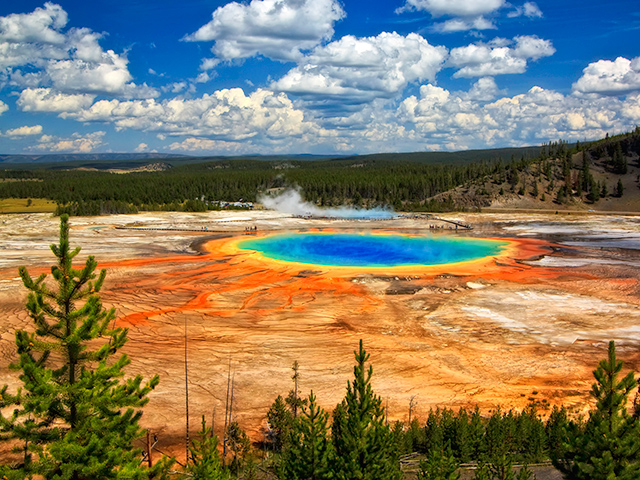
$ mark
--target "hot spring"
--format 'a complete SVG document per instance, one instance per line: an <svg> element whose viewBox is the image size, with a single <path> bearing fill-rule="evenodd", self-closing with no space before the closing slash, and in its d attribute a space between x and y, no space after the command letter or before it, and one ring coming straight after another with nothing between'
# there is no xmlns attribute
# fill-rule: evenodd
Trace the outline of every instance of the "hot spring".
<svg viewBox="0 0 640 480"><path fill-rule="evenodd" d="M317 233L287 233L246 240L237 243L240 249L255 251L266 257L282 261L329 266L360 267L392 267L416 265L439 265L469 261L501 254L508 243L499 240L427 235L423 236L415 236L372 234Z"/></svg>

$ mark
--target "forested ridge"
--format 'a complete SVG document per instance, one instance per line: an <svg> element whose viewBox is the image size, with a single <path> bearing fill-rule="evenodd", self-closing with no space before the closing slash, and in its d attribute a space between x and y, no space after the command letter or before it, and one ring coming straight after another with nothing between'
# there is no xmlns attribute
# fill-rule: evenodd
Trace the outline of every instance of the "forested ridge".
<svg viewBox="0 0 640 480"><path fill-rule="evenodd" d="M202 211L219 208L218 202L255 202L260 195L285 187L299 187L307 200L322 206L351 204L362 207L390 206L398 210L426 211L467 210L490 205L492 201L510 194L563 204L579 201L594 203L605 197L621 197L632 181L637 190L638 179L629 179L629 171L638 166L640 147L640 128L635 131L586 144L569 145L561 141L542 146L535 157L526 156L454 163L426 162L416 155L374 155L326 160L285 160L221 159L211 162L192 163L173 167L167 162L165 170L122 174L74 169L61 170L59 165L55 168L31 170L7 169L0 171L0 179L13 180L0 182L0 198L41 198L54 201L59 205L58 212L74 214L134 213L140 210L175 210Z"/></svg>
<svg viewBox="0 0 640 480"><path fill-rule="evenodd" d="M199 207L204 210L206 202L224 201L231 202L243 201L255 202L259 193L286 186L299 186L308 200L324 205L342 204L348 202L365 203L369 205L400 205L404 202L423 200L470 180L492 173L499 164L477 163L460 166L433 165L372 160L365 162L354 160L273 163L258 161L225 160L216 162L182 166L159 172L139 172L123 174L71 170L67 171L45 170L23 171L17 170L0 172L4 178L20 179L20 181L0 183L0 198L47 198L61 204L103 202L124 203L141 210L179 209L179 205L189 200L200 202Z"/></svg>

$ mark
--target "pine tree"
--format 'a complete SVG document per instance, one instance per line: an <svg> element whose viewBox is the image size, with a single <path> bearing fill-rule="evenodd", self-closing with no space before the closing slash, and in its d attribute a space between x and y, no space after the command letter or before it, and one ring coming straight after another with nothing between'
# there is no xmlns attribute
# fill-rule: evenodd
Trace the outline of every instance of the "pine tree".
<svg viewBox="0 0 640 480"><path fill-rule="evenodd" d="M483 462L479 462L476 469L475 468L473 480L493 480L492 473L488 465Z"/></svg>
<svg viewBox="0 0 640 480"><path fill-rule="evenodd" d="M444 452L435 450L430 452L428 458L419 463L419 469L417 475L418 480L458 480L461 474L457 471L459 467L459 463L449 448Z"/></svg>
<svg viewBox="0 0 640 480"><path fill-rule="evenodd" d="M285 401L291 410L294 419L298 417L298 410L304 405L306 405L307 400L299 397L298 392L298 384L300 376L299 371L299 366L298 361L294 361L294 363L291 368L294 373L291 378L294 383L294 387L289 393Z"/></svg>
<svg viewBox="0 0 640 480"><path fill-rule="evenodd" d="M624 378L618 381L618 375L622 369L624 362L616 360L615 345L611 340L608 350L608 358L601 361L593 373L596 380L592 387L591 395L596 399L596 406L582 430L570 433L563 459L554 462L567 479L585 480L590 479L631 479L640 477L640 425L637 419L627 412L627 403L628 395L636 386L633 372L629 372Z"/></svg>
<svg viewBox="0 0 640 480"><path fill-rule="evenodd" d="M471 431L469 423L469 416L465 408L461 408L458 413L455 419L455 433L452 440L452 449L458 460L462 463L470 462L473 455L473 448L471 436Z"/></svg>
<svg viewBox="0 0 640 480"><path fill-rule="evenodd" d="M328 438L328 413L316 404L316 398L312 391L308 399L308 406L302 405L302 413L296 425L296 441L285 451L281 478L295 480L327 480L334 478L331 468L331 464L333 453L332 445Z"/></svg>
<svg viewBox="0 0 640 480"><path fill-rule="evenodd" d="M618 142L614 148L613 161L612 159L613 169L614 173L621 174L626 174L628 170L628 166L627 161L623 154L620 142Z"/></svg>
<svg viewBox="0 0 640 480"><path fill-rule="evenodd" d="M374 394L371 386L372 366L367 369L365 365L370 356L364 351L362 339L360 340L359 351L355 352L354 382L348 382L346 395L342 402L335 408L332 430L333 442L336 453L335 475L338 480L392 480L399 479L401 474L398 459L393 447L393 442L389 429L384 423L385 414L380 397Z"/></svg>
<svg viewBox="0 0 640 480"><path fill-rule="evenodd" d="M527 464L524 464L520 469L517 474L515 478L515 480L536 480L537 477L535 475L529 468Z"/></svg>
<svg viewBox="0 0 640 480"><path fill-rule="evenodd" d="M537 412L536 404L532 401L519 415L517 419L517 428L515 438L519 445L520 460L530 463L537 463L547 458L546 451L547 441L545 427Z"/></svg>
<svg viewBox="0 0 640 480"><path fill-rule="evenodd" d="M582 190L587 191L589 190L592 178L592 174L590 172L589 163L589 159L588 155L583 155L582 174Z"/></svg>
<svg viewBox="0 0 640 480"><path fill-rule="evenodd" d="M233 421L228 425L226 433L228 446L233 456L230 466L230 469L237 475L240 469L244 464L251 451L251 442L245 431L241 428L237 421Z"/></svg>
<svg viewBox="0 0 640 480"><path fill-rule="evenodd" d="M506 454L501 454L493 456L493 457L488 465L491 473L491 478L494 480L515 480L515 475L513 469L513 465L512 460L510 456Z"/></svg>
<svg viewBox="0 0 640 480"><path fill-rule="evenodd" d="M291 444L294 424L294 418L292 413L287 406L281 395L279 395L274 402L267 413L267 421L269 428L267 438L274 452L281 452Z"/></svg>
<svg viewBox="0 0 640 480"><path fill-rule="evenodd" d="M469 420L469 438L471 457L475 459L480 458L485 448L485 428L481 414L478 406L476 406Z"/></svg>
<svg viewBox="0 0 640 480"><path fill-rule="evenodd" d="M199 438L194 439L190 446L190 463L187 470L194 480L225 480L229 478L223 468L218 447L218 439L213 433L212 428L206 426L205 418L203 414L202 421L202 429L199 433Z"/></svg>
<svg viewBox="0 0 640 480"><path fill-rule="evenodd" d="M539 195L539 189L538 182L536 181L534 181L533 187L532 194L534 197L538 197Z"/></svg>
<svg viewBox="0 0 640 480"><path fill-rule="evenodd" d="M589 180L589 189L587 197L589 201L593 202L593 203L597 202L600 198L600 193L601 189L597 182L596 182L592 176L591 176Z"/></svg>
<svg viewBox="0 0 640 480"><path fill-rule="evenodd" d="M430 408L429 414L425 423L424 430L425 441L424 450L427 453L431 451L439 451L444 449L444 434L441 423L441 413L438 407L435 412Z"/></svg>
<svg viewBox="0 0 640 480"><path fill-rule="evenodd" d="M68 215L62 215L59 245L52 245L51 249L58 260L51 270L55 288L46 283L44 273L34 280L23 266L18 270L25 286L30 291L26 308L35 325L34 333L18 330L15 337L20 361L11 367L19 371L23 385L17 399L18 406L9 420L11 436L24 445L24 456L20 471L27 476L34 472L48 479L70 479L149 478L163 474L170 463L163 459L150 469L141 466L141 451L132 445L133 440L142 435L138 422L143 412L134 410L147 404L147 395L159 382L157 375L144 384L141 376L124 380L124 368L131 362L126 355L114 356L127 340L127 330L122 328L108 328L115 316L113 308L108 311L103 308L98 294L105 280L106 270L94 274L97 263L91 255L81 270L73 269L72 262L81 248L70 250ZM99 345L100 338L110 338Z"/></svg>
<svg viewBox="0 0 640 480"><path fill-rule="evenodd" d="M560 408L554 406L545 426L549 455L552 461L558 461L564 458L565 446L568 440L567 434L570 427L567 415L567 411L565 407ZM574 428L573 424L570 428Z"/></svg>

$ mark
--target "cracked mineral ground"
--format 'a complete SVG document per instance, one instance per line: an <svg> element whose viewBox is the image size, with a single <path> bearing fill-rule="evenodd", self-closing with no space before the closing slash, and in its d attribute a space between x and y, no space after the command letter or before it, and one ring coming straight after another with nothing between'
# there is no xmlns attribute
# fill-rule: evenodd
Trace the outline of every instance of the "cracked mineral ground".
<svg viewBox="0 0 640 480"><path fill-rule="evenodd" d="M640 369L640 217L610 216L483 214L450 214L443 217L473 225L473 231L449 231L446 224L435 220L402 218L372 221L348 221L294 218L271 211L176 213L149 213L132 216L72 217L71 246L82 246L79 262L93 254L108 274L101 296L105 306L116 308L117 325L129 328L129 341L124 350L132 360L127 374L160 375L160 384L151 394L140 424L158 435L162 452L181 452L185 428L185 324L187 346L190 424L196 432L201 415L215 416L218 434L222 429L229 364L234 378L234 418L259 441L269 406L278 394L286 395L292 387L290 366L297 360L300 365L300 388L303 395L313 389L321 405L331 410L342 398L353 367L353 351L362 337L374 368L373 387L387 405L390 419L407 420L410 398L415 396L417 417L424 419L431 407L521 408L533 398L544 409L562 403L578 414L590 405L589 392L596 363L606 355L607 342L613 338L626 368ZM303 232L396 233L407 235L451 235L508 240L509 246L503 254L478 261L432 267L332 267L274 261L235 247L240 239L280 232ZM54 258L48 246L57 241L60 220L44 214L2 216L0 234L0 383L18 387L17 375L6 367L16 359L14 330L33 328L24 308L27 293L17 274L18 266L27 265L31 276L49 272Z"/></svg>

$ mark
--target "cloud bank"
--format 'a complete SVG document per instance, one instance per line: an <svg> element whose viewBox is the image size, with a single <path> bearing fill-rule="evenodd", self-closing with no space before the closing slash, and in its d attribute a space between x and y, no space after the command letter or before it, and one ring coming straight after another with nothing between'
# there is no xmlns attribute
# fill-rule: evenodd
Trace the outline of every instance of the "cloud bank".
<svg viewBox="0 0 640 480"><path fill-rule="evenodd" d="M253 0L245 3L231 2L214 10L210 20L183 39L193 42L211 42L212 56L196 59L191 78L174 77L146 66L142 69L162 86L150 86L134 78L127 54L104 47L110 34L69 25L69 14L60 6L49 2L31 12L0 16L0 90L8 93L0 101L5 144L16 145L35 138L34 150L71 151L104 150L122 131L142 132L131 143L130 150L165 150L198 154L301 153L364 153L398 151L443 150L530 145L557 139L590 139L629 129L640 123L640 57L597 60L576 73L570 94L536 86L535 81L510 92L506 75L521 75L535 62L543 63L557 51L551 40L530 34L506 38L488 35L508 17L519 24L544 15L533 1L516 5L500 0L408 0L401 11L427 12L434 20L420 32L484 30L480 41L477 33L457 36L463 41L452 49L436 43L429 34L382 31L370 36L342 35L334 39L336 24L346 17L347 3L330 0ZM249 63L271 66L278 62L277 74L257 80L245 77L242 87L216 88L215 83L227 69L234 74Z"/></svg>

